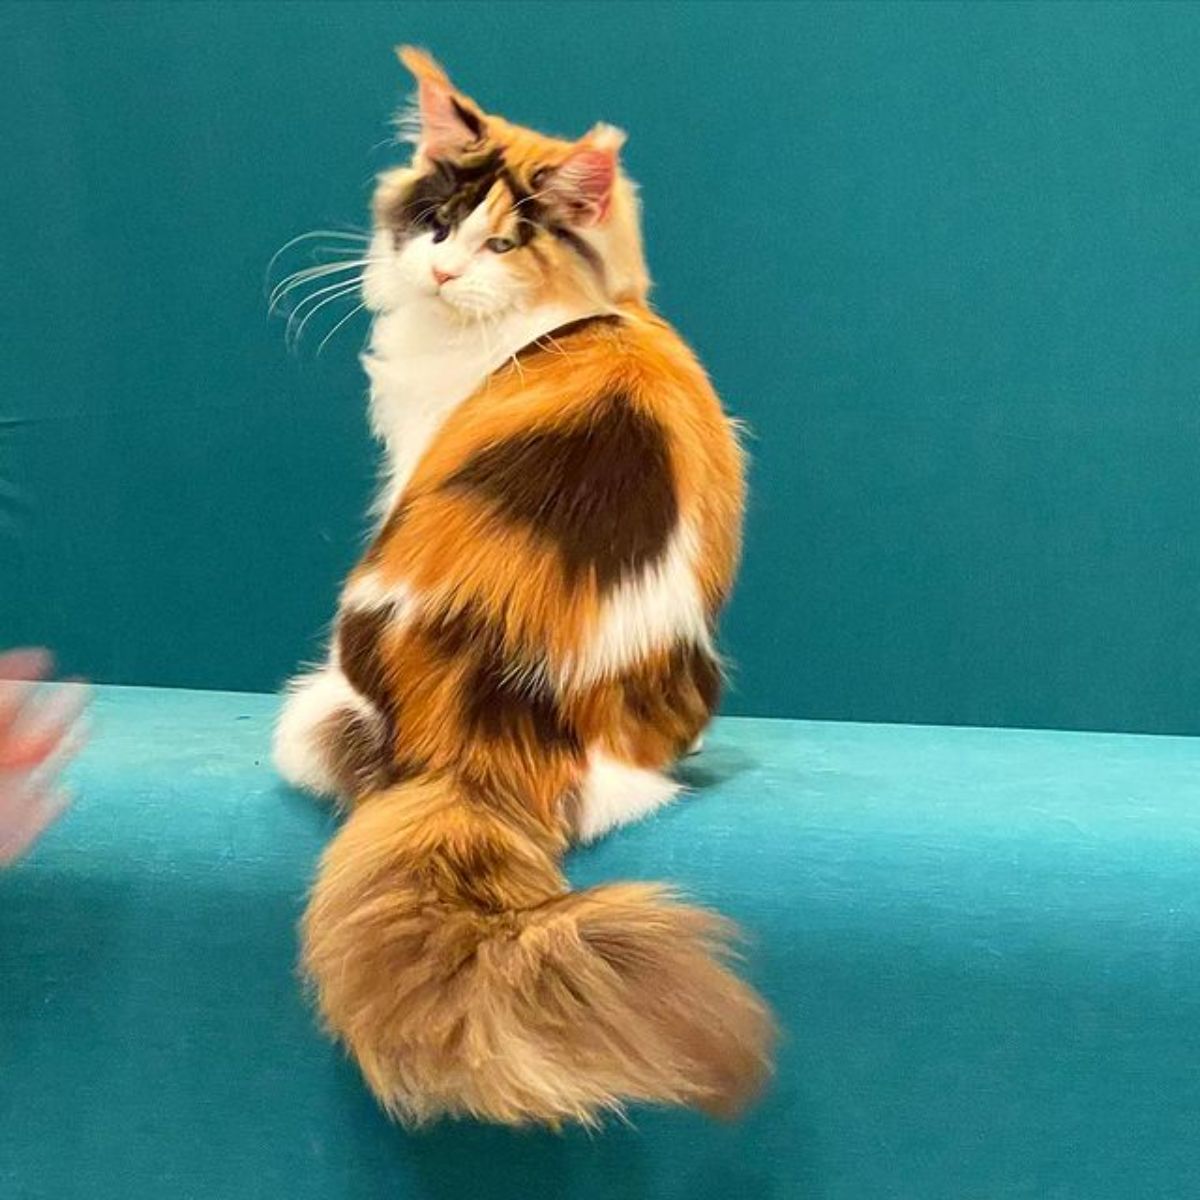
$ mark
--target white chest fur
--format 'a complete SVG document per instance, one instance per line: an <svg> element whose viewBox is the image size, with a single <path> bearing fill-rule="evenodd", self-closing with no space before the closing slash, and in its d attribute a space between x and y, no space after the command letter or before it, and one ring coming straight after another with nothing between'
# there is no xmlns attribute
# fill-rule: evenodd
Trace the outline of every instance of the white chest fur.
<svg viewBox="0 0 1200 1200"><path fill-rule="evenodd" d="M378 514L386 514L402 496L407 483L434 435L451 412L480 386L485 378L518 350L561 325L589 314L558 305L511 313L483 324L456 319L439 300L421 298L404 307L378 315L373 325L369 349L361 359L370 381L370 414L373 430L387 448L387 475L376 506Z"/></svg>

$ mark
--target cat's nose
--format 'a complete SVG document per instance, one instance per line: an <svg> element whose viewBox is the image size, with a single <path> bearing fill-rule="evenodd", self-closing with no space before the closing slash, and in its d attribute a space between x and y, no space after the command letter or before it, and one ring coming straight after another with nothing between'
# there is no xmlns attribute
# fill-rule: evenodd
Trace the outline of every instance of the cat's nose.
<svg viewBox="0 0 1200 1200"><path fill-rule="evenodd" d="M458 273L445 271L433 266L432 274L438 287L439 287L452 280L458 278Z"/></svg>

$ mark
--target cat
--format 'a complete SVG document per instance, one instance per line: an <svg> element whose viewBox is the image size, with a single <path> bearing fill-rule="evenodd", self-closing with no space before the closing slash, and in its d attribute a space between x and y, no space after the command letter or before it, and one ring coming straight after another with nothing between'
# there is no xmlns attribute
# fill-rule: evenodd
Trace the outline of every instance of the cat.
<svg viewBox="0 0 1200 1200"><path fill-rule="evenodd" d="M411 163L378 178L362 296L374 319L365 361L373 427L387 448L377 534L343 586L328 663L292 683L275 732L275 763L292 784L340 800L349 815L325 853L302 925L302 961L328 1029L348 1046L381 1105L406 1125L459 1114L506 1124L594 1124L630 1102L683 1104L724 1116L740 1110L768 1073L773 1025L766 1004L727 967L733 927L657 885L621 882L572 893L559 866L565 848L647 815L677 794L666 769L695 742L717 704L721 678L713 631L738 566L744 493L743 453L705 373L681 338L650 308L636 192L618 162L624 134L602 124L575 143L545 136L483 112L424 51L398 50L417 82L419 124Z"/></svg>

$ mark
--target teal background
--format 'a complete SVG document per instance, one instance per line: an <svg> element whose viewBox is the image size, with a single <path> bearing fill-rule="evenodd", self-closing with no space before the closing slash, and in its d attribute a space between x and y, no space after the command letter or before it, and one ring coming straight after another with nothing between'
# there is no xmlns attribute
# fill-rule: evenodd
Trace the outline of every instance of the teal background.
<svg viewBox="0 0 1200 1200"><path fill-rule="evenodd" d="M0 254L0 642L47 641L71 669L108 681L269 690L316 645L340 576L354 558L374 469L354 351L364 326L352 322L317 358L316 339L290 357L262 299L263 267L280 244L307 228L362 221L372 174L388 162L387 119L407 87L389 49L399 39L428 43L485 105L533 125L578 132L600 117L629 128L628 167L643 185L658 304L701 350L732 410L753 427L754 491L745 574L728 622L728 647L739 664L731 711L882 720L1200 732L1200 253L1200 9L1193 5L233 4L0 4Z"/></svg>

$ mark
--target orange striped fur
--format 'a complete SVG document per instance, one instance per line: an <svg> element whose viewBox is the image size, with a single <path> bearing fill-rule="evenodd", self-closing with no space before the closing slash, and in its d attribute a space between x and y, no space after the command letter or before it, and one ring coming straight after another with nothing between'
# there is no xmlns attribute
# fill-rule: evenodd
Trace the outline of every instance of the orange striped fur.
<svg viewBox="0 0 1200 1200"><path fill-rule="evenodd" d="M664 771L694 743L716 706L721 675L711 639L738 565L744 464L732 427L693 352L648 305L635 193L616 163L621 134L602 126L577 143L548 138L482 112L426 54L402 51L421 88L421 137L411 164L382 178L375 200L378 276L365 287L376 321L370 370L377 424L388 443L393 481L379 530L343 589L330 663L294 688L277 731L277 762L293 782L338 796L349 816L325 856L304 923L304 964L328 1028L349 1047L382 1105L408 1123L461 1113L509 1124L591 1122L631 1101L686 1104L729 1114L755 1092L767 1067L772 1023L763 1002L728 967L731 927L654 886L623 884L570 893L558 862L571 841L625 820L612 780L645 791L642 812L671 793ZM446 330L445 371L455 371L484 301L501 338L531 328L536 334L417 422L425 395L405 391L426 347L400 353L416 319Z"/></svg>

